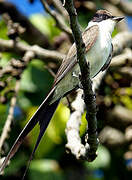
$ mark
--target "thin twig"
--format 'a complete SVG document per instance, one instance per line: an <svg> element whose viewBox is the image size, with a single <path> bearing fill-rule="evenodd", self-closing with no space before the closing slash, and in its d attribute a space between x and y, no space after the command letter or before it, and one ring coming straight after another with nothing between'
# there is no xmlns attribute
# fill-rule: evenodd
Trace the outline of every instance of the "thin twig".
<svg viewBox="0 0 132 180"><path fill-rule="evenodd" d="M68 96L66 96L68 107L70 111L71 114L73 112L73 108L72 108L70 100Z"/></svg>
<svg viewBox="0 0 132 180"><path fill-rule="evenodd" d="M17 60L12 58L8 63L5 68L1 69L0 74L0 78L2 78L5 74L9 74L13 75L14 73L16 74L17 72L17 75L21 75L22 71L23 73L23 68L25 69L27 64L28 64L30 60L34 58L35 56L34 52L30 51L27 51L24 55L22 59L24 62L21 62L21 60ZM17 68L13 69L15 68L11 65L16 65L14 66L18 68L16 69Z"/></svg>
<svg viewBox="0 0 132 180"><path fill-rule="evenodd" d="M20 81L18 80L17 79L16 83L14 91L15 91L14 95L11 99L11 101L9 111L6 122L5 123L2 133L0 139L0 153L2 149L2 147L4 143L7 138L10 131L10 127L14 116L14 110L16 103L18 93L20 85Z"/></svg>
<svg viewBox="0 0 132 180"><path fill-rule="evenodd" d="M20 85L20 79L18 80L16 80L16 86L15 84L14 94L12 98L11 97L11 101L9 111L6 122L1 135L0 140L0 152L1 150L5 140L8 136L9 131L10 133L10 127L13 119L15 104L16 106L17 97ZM24 55L22 60L23 60L25 64L25 68L26 66L34 56L34 53L31 51L27 51ZM21 75L24 70L24 69L20 71L19 72L19 77L21 77Z"/></svg>
<svg viewBox="0 0 132 180"><path fill-rule="evenodd" d="M50 74L55 78L56 75L55 74L52 70L48 65L44 65L44 68L47 69Z"/></svg>
<svg viewBox="0 0 132 180"><path fill-rule="evenodd" d="M52 2L54 6L58 11L58 13L59 11L61 15L62 14L65 19L68 20L68 14L64 7L63 6L61 1L59 0L52 0Z"/></svg>
<svg viewBox="0 0 132 180"><path fill-rule="evenodd" d="M63 16L60 15L57 11L51 10L48 4L47 4L46 0L41 0L41 2L46 11L55 19L56 23L56 24L60 29L66 33L71 37L72 37L71 31L69 27L64 23L64 19Z"/></svg>

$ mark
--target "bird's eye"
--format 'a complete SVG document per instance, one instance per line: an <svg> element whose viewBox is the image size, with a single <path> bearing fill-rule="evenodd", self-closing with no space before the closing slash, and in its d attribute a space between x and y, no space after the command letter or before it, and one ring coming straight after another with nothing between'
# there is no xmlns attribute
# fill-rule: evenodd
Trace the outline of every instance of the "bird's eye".
<svg viewBox="0 0 132 180"><path fill-rule="evenodd" d="M105 14L103 15L103 19L105 19L105 20L109 18L109 16Z"/></svg>
<svg viewBox="0 0 132 180"><path fill-rule="evenodd" d="M98 15L96 12L95 17L99 18L99 13Z"/></svg>

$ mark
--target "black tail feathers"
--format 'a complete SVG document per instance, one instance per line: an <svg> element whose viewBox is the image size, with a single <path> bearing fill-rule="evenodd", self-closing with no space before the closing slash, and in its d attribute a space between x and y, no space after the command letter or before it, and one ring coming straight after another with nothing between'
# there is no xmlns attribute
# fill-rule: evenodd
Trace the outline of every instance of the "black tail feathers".
<svg viewBox="0 0 132 180"><path fill-rule="evenodd" d="M42 112L40 116L39 122L40 128L39 136L38 137L34 148L29 159L26 169L23 176L22 180L24 180L24 178L29 167L30 163L37 148L42 138L49 123L58 105L60 100L57 100L57 101L50 105L47 105L45 109L43 110L46 110Z"/></svg>

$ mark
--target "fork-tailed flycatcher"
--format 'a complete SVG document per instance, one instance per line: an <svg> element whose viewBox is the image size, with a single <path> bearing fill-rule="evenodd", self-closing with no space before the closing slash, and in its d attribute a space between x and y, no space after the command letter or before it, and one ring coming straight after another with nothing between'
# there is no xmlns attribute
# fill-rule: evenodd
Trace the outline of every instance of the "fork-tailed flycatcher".
<svg viewBox="0 0 132 180"><path fill-rule="evenodd" d="M58 71L56 76L51 90L38 109L26 125L16 140L0 168L0 173L5 168L8 162L14 155L17 150L27 135L34 127L38 122L40 126L40 130L38 138L34 149L31 156L32 157L35 152L44 133L56 109L61 98L63 97L71 91L78 87L79 83L79 79L80 69L79 65L77 61L77 56L75 42L70 49L66 57L63 61ZM120 17L114 16L109 12L105 10L98 10L90 22L89 22L87 27L83 33L82 36L86 49L86 59L88 63L89 61L90 67L90 78L94 77L101 71L106 69L110 63L112 56L112 40L111 35L117 23L125 17Z"/></svg>

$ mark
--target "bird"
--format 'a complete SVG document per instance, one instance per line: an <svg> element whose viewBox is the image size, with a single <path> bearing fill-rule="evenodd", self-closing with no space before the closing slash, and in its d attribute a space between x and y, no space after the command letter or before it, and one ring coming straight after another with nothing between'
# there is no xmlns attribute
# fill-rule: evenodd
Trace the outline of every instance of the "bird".
<svg viewBox="0 0 132 180"><path fill-rule="evenodd" d="M30 162L40 142L41 138L42 138L51 119L61 99L69 93L75 89L80 88L80 78L79 80L80 72L80 67L78 63L77 56L76 45L74 43L69 50L60 67L55 77L53 85L50 91L38 109L28 122L14 143L2 164L0 168L1 173L7 165L9 161L15 154L19 147L22 143L24 139L35 126L37 124L39 124L40 128L39 134L34 148L31 155ZM112 33L117 23L125 17L117 16L113 16L108 10L100 9L102 10L97 10L93 18L89 21L88 25L82 34L82 38L85 45L85 55L87 63L89 63L90 71L90 77L91 79L97 75L101 71L103 71L108 68L112 58L113 45L112 44Z"/></svg>

